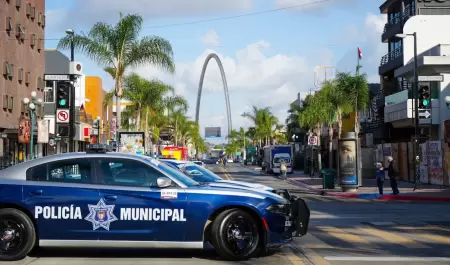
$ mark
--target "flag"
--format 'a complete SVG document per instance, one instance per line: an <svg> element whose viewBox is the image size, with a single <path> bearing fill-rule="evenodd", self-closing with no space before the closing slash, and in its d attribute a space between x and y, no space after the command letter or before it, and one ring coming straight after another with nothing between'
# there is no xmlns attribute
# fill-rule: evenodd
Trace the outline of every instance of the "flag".
<svg viewBox="0 0 450 265"><path fill-rule="evenodd" d="M361 60L363 57L362 53L360 48L358 46L357 50L358 54L358 58Z"/></svg>

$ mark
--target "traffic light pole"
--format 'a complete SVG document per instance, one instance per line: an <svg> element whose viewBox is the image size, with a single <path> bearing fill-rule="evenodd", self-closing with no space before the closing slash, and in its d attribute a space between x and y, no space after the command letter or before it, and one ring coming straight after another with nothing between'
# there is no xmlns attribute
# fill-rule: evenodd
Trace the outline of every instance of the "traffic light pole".
<svg viewBox="0 0 450 265"><path fill-rule="evenodd" d="M70 89L70 95L69 100L70 98L69 109L70 116L69 125L69 152L75 152L74 144L75 130L75 121L74 123L75 117L75 88L74 83L76 79L76 75L71 75L72 86L71 84ZM71 62L74 62L74 48L73 33L72 35L70 44L71 56Z"/></svg>
<svg viewBox="0 0 450 265"><path fill-rule="evenodd" d="M414 45L414 84L413 88L414 108L414 137L413 142L414 148L413 157L415 165L415 183L413 191L419 189L420 179L420 168L419 143L418 139L419 133L419 108L418 104L419 98L419 87L417 71L418 68L417 63L417 37L416 32L413 33Z"/></svg>

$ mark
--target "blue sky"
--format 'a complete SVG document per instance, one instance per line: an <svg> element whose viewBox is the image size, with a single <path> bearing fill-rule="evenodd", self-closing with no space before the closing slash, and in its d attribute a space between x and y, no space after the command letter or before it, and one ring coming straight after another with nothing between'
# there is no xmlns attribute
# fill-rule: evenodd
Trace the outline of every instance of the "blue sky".
<svg viewBox="0 0 450 265"><path fill-rule="evenodd" d="M361 47L364 57L361 63L368 76L370 81L378 81L377 72L380 58L387 50L380 40L380 31L385 22L378 8L382 1L336 0L256 15L191 24L189 22L246 14L316 2L319 0L166 0L162 3L156 0L68 0L64 1L46 0L47 21L46 36L46 48L56 48L57 39L63 37L66 28L71 28L78 32L88 30L93 23L100 21L115 23L118 19L120 10L124 13L139 13L144 17L145 23L142 35L157 35L165 38L171 42L175 53L174 58L177 65L177 73L172 76L165 74L150 66L145 66L135 70L147 78L158 78L172 84L176 89L188 99L191 107L189 114L194 114L196 94L202 63L207 54L211 52L217 53L221 59L227 75L233 120L233 128L251 125L239 115L254 105L261 107L270 106L280 120L284 121L289 103L295 100L297 92L307 91L314 86L314 67L320 65L334 65L340 70L354 70L356 62L356 48ZM223 92L217 65L211 62L206 75L200 118L202 126L222 126L224 134L227 128ZM104 81L104 90L111 90L113 81L105 75L99 66L80 54L76 54L76 60L84 63L84 74L101 76Z"/></svg>

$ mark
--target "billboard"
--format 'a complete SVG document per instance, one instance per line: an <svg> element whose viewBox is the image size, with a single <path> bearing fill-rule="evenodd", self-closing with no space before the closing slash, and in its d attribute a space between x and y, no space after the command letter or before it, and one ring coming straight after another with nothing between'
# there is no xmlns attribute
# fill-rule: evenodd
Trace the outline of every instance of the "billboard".
<svg viewBox="0 0 450 265"><path fill-rule="evenodd" d="M143 154L145 153L145 136L144 132L119 132L119 140L120 152L128 153Z"/></svg>
<svg viewBox="0 0 450 265"><path fill-rule="evenodd" d="M221 127L205 127L205 138L221 138Z"/></svg>

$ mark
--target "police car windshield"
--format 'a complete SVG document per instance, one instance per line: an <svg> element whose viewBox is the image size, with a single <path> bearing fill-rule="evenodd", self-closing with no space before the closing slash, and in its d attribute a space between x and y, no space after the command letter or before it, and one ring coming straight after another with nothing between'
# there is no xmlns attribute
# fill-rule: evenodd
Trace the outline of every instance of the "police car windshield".
<svg viewBox="0 0 450 265"><path fill-rule="evenodd" d="M193 179L198 182L215 182L217 181L224 180L212 172L200 166L196 165L187 165L183 167L184 172Z"/></svg>
<svg viewBox="0 0 450 265"><path fill-rule="evenodd" d="M183 183L184 184L189 187L193 186L197 186L200 185L200 184L187 176L180 171L173 168L164 163L159 163L157 167L162 171L167 174Z"/></svg>

